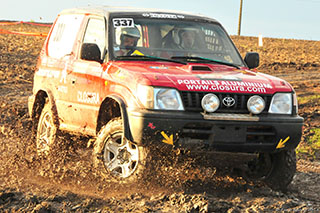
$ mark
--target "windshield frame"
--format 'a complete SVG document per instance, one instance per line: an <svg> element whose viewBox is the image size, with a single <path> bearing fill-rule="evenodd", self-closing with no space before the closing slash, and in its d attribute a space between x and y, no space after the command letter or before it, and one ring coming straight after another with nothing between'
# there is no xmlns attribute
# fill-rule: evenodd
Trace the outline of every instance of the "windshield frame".
<svg viewBox="0 0 320 213"><path fill-rule="evenodd" d="M208 17L202 16L190 15L174 13L168 12L169 13L159 12L144 12L146 13L140 12L114 12L109 14L108 21L108 33L109 37L108 42L108 53L109 60L116 61L123 61L123 58L119 59L114 53L114 47L115 41L114 43L115 28L113 25L113 19L121 17L123 18L144 19L156 19L181 22L188 22L188 21L196 23L207 24L211 24L216 25L221 28L222 32L225 34L225 38L232 47L236 56L242 64L234 64L240 67L247 67L247 66L240 54L239 51L223 26L217 21ZM156 18L145 15L150 14L167 15L167 17L160 17L162 18L156 17ZM136 60L138 61L142 59L141 58Z"/></svg>

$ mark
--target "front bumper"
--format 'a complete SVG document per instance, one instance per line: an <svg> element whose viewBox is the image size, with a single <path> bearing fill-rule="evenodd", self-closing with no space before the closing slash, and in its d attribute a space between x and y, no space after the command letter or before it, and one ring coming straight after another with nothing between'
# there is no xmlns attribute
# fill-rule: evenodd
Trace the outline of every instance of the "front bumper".
<svg viewBox="0 0 320 213"><path fill-rule="evenodd" d="M255 152L272 152L285 149L292 149L296 148L300 141L302 133L303 118L296 116L290 116L272 115L257 117L251 120L246 118L236 120L232 119L233 115L231 114L223 116L218 119L206 118L200 113L168 111L164 112L160 111L152 111L146 110L142 111L132 110L128 109L128 116L130 129L132 138L137 144L148 145L148 143L161 142L171 144L176 147L186 148L201 151L206 151L210 150L217 151L246 152L246 153Z"/></svg>

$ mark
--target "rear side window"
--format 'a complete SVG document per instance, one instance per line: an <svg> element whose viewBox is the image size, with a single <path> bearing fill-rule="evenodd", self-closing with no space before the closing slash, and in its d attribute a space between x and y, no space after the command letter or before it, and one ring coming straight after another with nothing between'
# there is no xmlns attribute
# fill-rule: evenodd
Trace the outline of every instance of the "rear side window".
<svg viewBox="0 0 320 213"><path fill-rule="evenodd" d="M61 15L58 19L55 25L49 40L48 47L48 55L51 57L57 58L61 58L69 54L71 54L75 40L81 24L84 17L84 15Z"/></svg>
<svg viewBox="0 0 320 213"><path fill-rule="evenodd" d="M101 57L105 50L105 43L106 38L105 27L105 23L104 19L92 18L90 18L88 23L84 38L83 43L88 43L97 44L97 45L99 48L101 53L100 57Z"/></svg>

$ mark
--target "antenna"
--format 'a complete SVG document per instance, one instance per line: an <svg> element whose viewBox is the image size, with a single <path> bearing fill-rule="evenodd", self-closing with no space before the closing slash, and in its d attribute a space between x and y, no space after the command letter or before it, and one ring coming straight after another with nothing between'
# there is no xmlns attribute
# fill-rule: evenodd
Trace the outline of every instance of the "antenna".
<svg viewBox="0 0 320 213"><path fill-rule="evenodd" d="M241 30L241 26L242 14L242 10L243 0L240 0L240 7L239 16L238 31L238 36L240 36Z"/></svg>

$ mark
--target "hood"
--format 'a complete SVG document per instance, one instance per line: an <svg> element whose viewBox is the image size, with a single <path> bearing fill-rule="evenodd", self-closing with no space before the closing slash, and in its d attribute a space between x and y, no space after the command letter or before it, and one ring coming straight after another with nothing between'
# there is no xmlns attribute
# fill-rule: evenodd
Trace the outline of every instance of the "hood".
<svg viewBox="0 0 320 213"><path fill-rule="evenodd" d="M251 71L244 67L239 69L224 65L215 64L189 63L185 65L174 63L142 61L137 62L127 61L125 62L116 62L112 64L122 71L134 74L139 80L143 76L144 80L148 80L148 84L154 86L175 88L181 91L195 91L227 93L246 93L273 94L276 92L291 92L292 88L290 84L283 80L269 75Z"/></svg>

